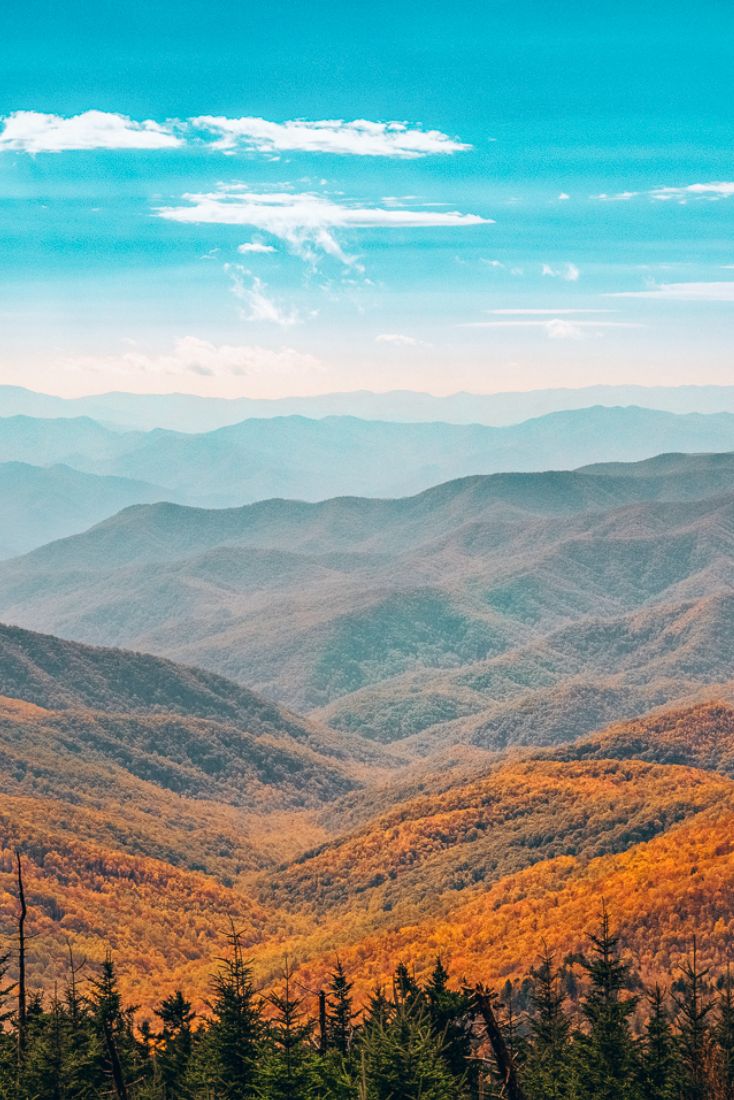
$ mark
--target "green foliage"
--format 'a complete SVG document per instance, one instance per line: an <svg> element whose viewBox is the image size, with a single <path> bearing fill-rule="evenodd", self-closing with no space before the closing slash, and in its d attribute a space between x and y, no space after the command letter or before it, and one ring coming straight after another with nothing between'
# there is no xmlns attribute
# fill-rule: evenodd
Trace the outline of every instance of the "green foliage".
<svg viewBox="0 0 734 1100"><path fill-rule="evenodd" d="M526 1100L733 1100L734 1030L734 991L729 971L715 979L699 965L697 944L675 978L670 996L658 984L640 1001L632 991L641 987L604 912L586 958L568 958L560 967L546 947L523 985L509 983L494 997L496 1024L478 1008L476 975L458 989L441 957L426 980L419 980L406 962L397 967L390 992L377 987L361 1013L353 1007L352 978L338 961L326 989L326 1042L322 1042L315 1016L316 996L299 983L289 961L275 990L263 995L255 989L239 932L232 928L224 955L217 963L208 1012L197 1018L181 990L163 998L155 1010L155 1025L135 1020L136 1011L121 998L114 962L109 954L96 973L82 979L71 955L68 985L45 1001L40 993L28 996L27 1039L22 1061L18 1059L15 987L2 976L8 960L0 965L3 1020L0 1030L0 1100L419 1100L474 1100L514 1096Z"/></svg>
<svg viewBox="0 0 734 1100"><path fill-rule="evenodd" d="M232 929L228 941L229 953L220 960L213 984L214 995L210 1005L212 1017L203 1046L203 1081L223 1100L248 1100L258 1096L262 1069L263 1037L262 1011L254 990L250 969L244 957L240 933Z"/></svg>
<svg viewBox="0 0 734 1100"><path fill-rule="evenodd" d="M674 1100L678 1093L679 1069L675 1038L673 1032L670 1015L661 986L657 985L648 993L649 1015L643 1041L643 1093L645 1100Z"/></svg>
<svg viewBox="0 0 734 1100"><path fill-rule="evenodd" d="M591 953L581 962L589 980L589 989L580 1006L588 1029L578 1037L578 1078L600 1100L633 1100L639 1096L637 1085L637 1054L631 1033L630 1018L636 1006L636 999L624 993L630 986L631 967L620 958L618 937L612 933L608 914L604 906L599 930L591 936Z"/></svg>
<svg viewBox="0 0 734 1100"><path fill-rule="evenodd" d="M545 947L539 963L530 973L531 983L529 996L530 1008L528 1019L528 1046L526 1074L530 1095L538 1100L566 1100L570 1095L570 1023L565 1008L566 995L561 973L555 964L552 954Z"/></svg>
<svg viewBox="0 0 734 1100"><path fill-rule="evenodd" d="M415 1001L399 1000L390 1019L369 1029L362 1047L363 1100L394 1100L399 1097L403 1100L457 1100L463 1093L462 1085L450 1071L443 1056L443 1042L432 1027L426 1009Z"/></svg>

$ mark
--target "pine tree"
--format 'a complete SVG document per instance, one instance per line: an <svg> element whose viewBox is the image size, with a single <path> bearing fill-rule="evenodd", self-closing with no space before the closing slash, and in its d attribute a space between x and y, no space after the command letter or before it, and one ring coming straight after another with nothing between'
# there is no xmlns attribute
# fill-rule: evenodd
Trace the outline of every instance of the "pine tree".
<svg viewBox="0 0 734 1100"><path fill-rule="evenodd" d="M157 1039L160 1045L157 1057L157 1068L160 1079L163 1100L184 1098L191 1094L186 1081L192 1053L192 1024L195 1017L190 1004L184 997L180 990L165 999L155 1010L156 1016L160 1019L162 1027Z"/></svg>
<svg viewBox="0 0 734 1100"><path fill-rule="evenodd" d="M608 914L604 906L599 931L591 936L591 954L581 962L589 981L589 989L580 1007L588 1030L579 1037L576 1045L578 1076L584 1087L597 1100L630 1100L638 1096L636 1054L630 1026L630 1018L635 1009L636 999L622 994L629 987L630 967L620 958L618 937L611 932Z"/></svg>
<svg viewBox="0 0 734 1100"><path fill-rule="evenodd" d="M365 1033L362 1049L362 1065L363 1085L360 1096L368 1100L458 1100L467 1095L463 1081L458 1081L450 1071L443 1056L442 1042L435 1035L426 1010L419 1004L399 1001L389 1022L372 1026Z"/></svg>
<svg viewBox="0 0 734 1100"><path fill-rule="evenodd" d="M64 1007L55 990L49 1011L44 1011L41 998L37 995L31 998L28 1005L28 1045L20 1089L23 1097L42 1097L46 1100L63 1100L71 1095L66 1067L68 1029L66 1025Z"/></svg>
<svg viewBox="0 0 734 1100"><path fill-rule="evenodd" d="M436 959L434 967L424 991L428 1014L436 1036L442 1040L444 1057L452 1073L457 1077L466 1072L467 1061L471 1053L471 1033L468 1021L470 997L467 993L454 991L449 988L449 974L440 956Z"/></svg>
<svg viewBox="0 0 734 1100"><path fill-rule="evenodd" d="M529 1096L539 1100L563 1100L570 1095L570 1023L565 1011L566 998L561 974L550 951L545 947L538 966L530 970L531 985L529 994L530 1006L528 1021L529 1041L525 1074Z"/></svg>
<svg viewBox="0 0 734 1100"><path fill-rule="evenodd" d="M387 996L382 985L377 985L373 990L363 1014L363 1028L367 1029L373 1026L381 1026L387 1023L392 1013L394 1006Z"/></svg>
<svg viewBox="0 0 734 1100"><path fill-rule="evenodd" d="M309 1100L315 1081L314 1057L309 1045L313 1027L312 1023L304 1020L303 999L294 994L292 969L286 959L281 990L270 995L268 1001L274 1011L273 1017L268 1026L268 1035L270 1047L264 1070L264 1091L269 1100Z"/></svg>
<svg viewBox="0 0 734 1100"><path fill-rule="evenodd" d="M709 1058L710 1034L708 1018L714 1004L708 991L708 968L699 970L697 941L694 935L690 955L681 968L681 975L674 995L682 1080L686 1100L706 1100L708 1095L707 1066Z"/></svg>
<svg viewBox="0 0 734 1100"><path fill-rule="evenodd" d="M727 965L725 979L715 1009L714 1035L717 1046L721 1095L723 1100L734 1100L734 991L730 966Z"/></svg>
<svg viewBox="0 0 734 1100"><path fill-rule="evenodd" d="M393 979L394 998L396 1002L409 1003L423 1003L423 996L420 987L404 961L400 961L396 968Z"/></svg>
<svg viewBox="0 0 734 1100"><path fill-rule="evenodd" d="M670 1016L661 987L657 983L647 995L649 1010L643 1041L643 1094L646 1100L675 1100L678 1094L678 1063L674 1038Z"/></svg>
<svg viewBox="0 0 734 1100"><path fill-rule="evenodd" d="M329 981L326 1000L327 1010L326 1017L328 1045L343 1057L348 1059L350 1054L355 1020L357 1015L353 1010L352 983L348 981L343 965L339 959Z"/></svg>
<svg viewBox="0 0 734 1100"><path fill-rule="evenodd" d="M97 1044L98 1064L118 1100L130 1100L129 1080L135 1075L135 1052L132 1034L132 1009L123 1010L114 963L109 952L101 966L100 975L91 980L91 992L89 999L93 1029Z"/></svg>
<svg viewBox="0 0 734 1100"><path fill-rule="evenodd" d="M261 1010L256 998L250 969L244 957L241 934L233 928L228 937L228 954L219 961L219 967L213 982L213 996L210 1006L212 1017L202 1055L203 1064L199 1068L199 1076L219 1100L247 1100L258 1095L263 1034L263 1024Z"/></svg>

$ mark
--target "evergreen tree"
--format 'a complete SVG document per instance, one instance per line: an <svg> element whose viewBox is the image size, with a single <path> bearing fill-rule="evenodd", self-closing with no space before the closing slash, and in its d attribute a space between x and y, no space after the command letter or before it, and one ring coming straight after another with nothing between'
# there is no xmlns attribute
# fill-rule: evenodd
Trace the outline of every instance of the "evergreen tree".
<svg viewBox="0 0 734 1100"><path fill-rule="evenodd" d="M710 1048L710 1035L708 1018L714 1004L708 991L708 969L699 969L697 941L694 936L690 954L683 966L674 997L676 1008L682 1086L686 1100L705 1100L709 1096L707 1079Z"/></svg>
<svg viewBox="0 0 734 1100"><path fill-rule="evenodd" d="M363 1015L363 1028L367 1029L373 1026L382 1026L389 1020L394 1006L387 996L382 985L377 985L373 990Z"/></svg>
<svg viewBox="0 0 734 1100"><path fill-rule="evenodd" d="M176 991L174 994L164 999L155 1011L156 1016L160 1019L162 1027L157 1039L160 1044L156 1061L161 1087L162 1100L169 1100L186 1097L190 1095L187 1079L193 1044L192 1025L195 1017L190 1004L184 997L181 991Z"/></svg>
<svg viewBox="0 0 734 1100"><path fill-rule="evenodd" d="M678 1094L678 1079L679 1073L675 1042L669 1013L661 987L657 983L647 995L649 1010L643 1041L643 1093L645 1100L675 1100Z"/></svg>
<svg viewBox="0 0 734 1100"><path fill-rule="evenodd" d="M356 1014L353 1010L352 983L348 981L344 968L338 959L329 981L326 1003L327 1039L329 1047L335 1050L344 1058L349 1058L351 1048Z"/></svg>
<svg viewBox="0 0 734 1100"><path fill-rule="evenodd" d="M563 1100L570 1095L570 1023L565 1010L566 999L561 972L556 966L551 952L545 947L538 966L530 970L531 985L529 995L530 1007L528 1019L528 1049L525 1075L529 1095L538 1100Z"/></svg>
<svg viewBox="0 0 734 1100"><path fill-rule="evenodd" d="M138 1054L132 1032L133 1008L123 1010L114 963L108 952L97 977L91 980L91 991L89 998L94 1044L93 1064L106 1082L106 1086L118 1100L130 1100L131 1095L129 1085L136 1075Z"/></svg>
<svg viewBox="0 0 734 1100"><path fill-rule="evenodd" d="M442 1041L436 1037L426 1010L419 1003L402 1000L397 1003L391 1018L381 1025L375 1024L366 1031L362 1047L362 1086L359 1100L384 1100L456 1100L466 1095L465 1084L451 1073L443 1056Z"/></svg>
<svg viewBox="0 0 734 1100"><path fill-rule="evenodd" d="M594 1100L632 1100L638 1096L636 1054L630 1026L630 1018L635 1009L636 999L622 994L629 988L630 966L620 958L618 937L612 933L607 908L603 907L600 928L591 937L591 953L581 961L589 982L589 989L580 1007L587 1026L586 1032L580 1035L576 1044L578 1079Z"/></svg>
<svg viewBox="0 0 734 1100"><path fill-rule="evenodd" d="M214 979L213 999L210 1004L212 1018L207 1033L198 1075L219 1100L246 1100L258 1096L260 1080L263 1028L261 1011L254 991L250 969L244 957L240 933L233 929L228 937L229 953L219 961L219 968Z"/></svg>
<svg viewBox="0 0 734 1100"><path fill-rule="evenodd" d="M730 966L727 965L724 983L715 1008L715 1018L714 1033L718 1054L721 1100L734 1100L734 994Z"/></svg>
<svg viewBox="0 0 734 1100"><path fill-rule="evenodd" d="M452 1073L457 1077L466 1072L468 1061L471 1054L471 1033L468 1021L470 998L466 992L453 991L449 987L449 975L440 956L436 959L434 967L424 991L428 1014L434 1032L443 1042L443 1055Z"/></svg>
<svg viewBox="0 0 734 1100"><path fill-rule="evenodd" d="M405 963L401 960L396 967L393 979L394 997L396 1002L411 1003L423 1003L423 996L419 985Z"/></svg>
<svg viewBox="0 0 734 1100"><path fill-rule="evenodd" d="M269 1050L264 1073L264 1092L269 1100L307 1100L313 1093L316 1078L313 1051L308 1047L314 1025L304 1019L303 1000L294 994L292 970L286 959L283 976L283 985L281 990L270 995L267 1000L275 1012L268 1026Z"/></svg>

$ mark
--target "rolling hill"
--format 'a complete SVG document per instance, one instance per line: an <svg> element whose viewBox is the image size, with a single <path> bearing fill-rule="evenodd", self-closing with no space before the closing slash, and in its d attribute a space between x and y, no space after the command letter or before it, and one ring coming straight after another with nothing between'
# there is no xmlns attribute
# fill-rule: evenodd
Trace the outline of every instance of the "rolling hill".
<svg viewBox="0 0 734 1100"><path fill-rule="evenodd" d="M492 748L518 743L559 741L689 695L705 684L727 678L734 627L734 496L729 489L734 456L667 457L622 469L479 477L446 484L406 500L337 499L314 505L274 500L235 510L199 511L172 505L136 506L89 531L0 566L0 614L12 622L93 643L141 648L216 671L344 731L400 743L401 749L421 756L456 740Z"/></svg>
<svg viewBox="0 0 734 1100"><path fill-rule="evenodd" d="M699 921L711 925L710 961L717 962L734 923L734 910L726 900L734 857L730 828L734 813L731 687L685 708L657 712L554 749L488 754L476 750L418 765L390 757L353 737L340 738L208 673L140 654L96 649L13 628L1 628L0 769L0 915L7 926L16 910L11 857L16 846L24 852L31 925L31 978L47 985L62 975L67 943L87 959L100 959L109 944L115 953L124 985L147 1010L166 990L182 984L201 1006L223 927L231 917L242 930L260 982L272 981L288 950L305 985L315 989L339 952L348 968L359 968L358 997L405 956L422 972L442 950L456 973L479 973L491 981L519 978L542 937L560 953L579 948L602 891L649 976L686 950L686 938ZM655 927L658 956L646 949L646 930Z"/></svg>

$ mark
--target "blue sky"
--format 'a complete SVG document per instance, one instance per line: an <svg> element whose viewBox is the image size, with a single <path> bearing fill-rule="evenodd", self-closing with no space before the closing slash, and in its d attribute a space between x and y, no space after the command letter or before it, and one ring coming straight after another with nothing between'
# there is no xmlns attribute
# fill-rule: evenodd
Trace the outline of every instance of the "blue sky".
<svg viewBox="0 0 734 1100"><path fill-rule="evenodd" d="M731 351L734 326L734 7L730 4L542 2L314 4L79 2L8 2L0 17L0 381L66 394L118 389L266 396L362 388L490 391L609 382L734 382Z"/></svg>

